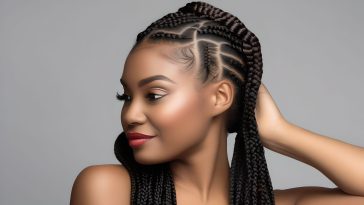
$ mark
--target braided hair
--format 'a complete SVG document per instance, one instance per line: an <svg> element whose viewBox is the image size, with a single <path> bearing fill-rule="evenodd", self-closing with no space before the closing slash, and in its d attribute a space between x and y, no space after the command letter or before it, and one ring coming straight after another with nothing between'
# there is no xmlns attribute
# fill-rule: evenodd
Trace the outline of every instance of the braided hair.
<svg viewBox="0 0 364 205"><path fill-rule="evenodd" d="M235 86L234 101L228 114L226 130L230 133L237 132L232 161L230 169L230 179L229 202L234 205L241 204L251 205L260 204L268 205L274 203L274 198L271 181L266 162L263 147L258 134L254 110L255 108L258 90L261 83L263 65L260 44L258 38L236 17L203 1L187 3L184 7L179 8L177 12L168 14L148 26L144 31L139 33L131 52L143 41L175 43L178 47L178 51L174 58L185 65L187 70L199 60L198 70L200 79L205 83L224 78L231 80ZM176 204L176 194L171 171L167 163L148 165L142 165L135 161L132 150L129 146L124 131L115 140L114 151L117 158L129 172L131 179L131 203L139 205L156 204L164 204L169 205ZM194 45L198 52L196 57L192 51Z"/></svg>

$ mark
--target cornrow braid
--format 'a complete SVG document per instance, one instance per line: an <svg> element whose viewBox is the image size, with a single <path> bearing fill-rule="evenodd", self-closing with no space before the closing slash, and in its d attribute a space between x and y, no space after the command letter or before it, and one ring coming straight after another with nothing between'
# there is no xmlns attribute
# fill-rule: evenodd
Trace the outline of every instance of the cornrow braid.
<svg viewBox="0 0 364 205"><path fill-rule="evenodd" d="M194 64L198 69L198 75L202 82L206 83L226 78L233 82L235 89L234 102L228 114L228 124L226 129L230 133L237 132L230 172L230 204L239 205L243 204L248 205L262 204L267 205L274 204L274 198L271 180L269 174L262 144L258 134L254 110L263 72L262 68L263 64L259 39L250 31L245 26L239 19L231 14L204 2L190 2L176 12L168 14L154 22L143 31L139 33L131 52L144 41L153 42L165 41L176 44L176 52L170 57L186 65L186 68L191 68ZM171 170L168 163L149 165L142 165L135 161L132 150L129 146L124 132L122 132L115 141L114 150L116 157L127 169L131 177L131 203L140 205L155 204L176 204L176 194Z"/></svg>

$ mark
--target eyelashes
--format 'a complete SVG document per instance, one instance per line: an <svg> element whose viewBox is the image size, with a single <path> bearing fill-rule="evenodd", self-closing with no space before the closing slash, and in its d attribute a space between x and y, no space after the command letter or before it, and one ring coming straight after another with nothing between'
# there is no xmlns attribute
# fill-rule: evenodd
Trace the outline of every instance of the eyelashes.
<svg viewBox="0 0 364 205"><path fill-rule="evenodd" d="M116 95L116 99L120 101L130 101L130 97L128 95L124 94L120 95L117 91Z"/></svg>
<svg viewBox="0 0 364 205"><path fill-rule="evenodd" d="M150 101L156 101L163 97L164 95L157 94L153 93L148 93L145 97ZM116 95L116 99L120 101L124 101L127 102L131 101L131 97L127 95L124 92L121 96L117 91ZM154 96L161 96L156 98Z"/></svg>

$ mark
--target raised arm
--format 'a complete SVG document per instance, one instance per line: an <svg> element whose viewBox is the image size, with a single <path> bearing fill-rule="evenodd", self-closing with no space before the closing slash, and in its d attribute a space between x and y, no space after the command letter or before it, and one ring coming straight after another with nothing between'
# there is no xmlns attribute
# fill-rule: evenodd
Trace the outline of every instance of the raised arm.
<svg viewBox="0 0 364 205"><path fill-rule="evenodd" d="M337 185L340 190L344 193L357 196L361 196L364 203L364 147L357 146L316 133L300 127L287 121L283 117L266 87L262 84L259 90L257 102L256 117L258 125L258 129L263 145L267 148L271 150L285 155L298 160L312 166L320 171Z"/></svg>
<svg viewBox="0 0 364 205"><path fill-rule="evenodd" d="M274 137L272 137L263 141L265 147L310 165L314 167L320 171L336 184L341 190L349 194L361 196L364 196L364 150L363 148L321 135L305 129L291 123L286 123L282 125L282 130Z"/></svg>

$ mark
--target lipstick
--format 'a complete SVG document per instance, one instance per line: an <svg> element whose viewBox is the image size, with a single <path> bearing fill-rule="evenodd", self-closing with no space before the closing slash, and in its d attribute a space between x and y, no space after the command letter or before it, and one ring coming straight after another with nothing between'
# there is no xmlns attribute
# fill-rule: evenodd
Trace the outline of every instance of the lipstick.
<svg viewBox="0 0 364 205"><path fill-rule="evenodd" d="M135 132L128 132L127 135L128 141L130 146L136 148L134 147L138 147L145 143L147 141L156 136L153 136L144 134Z"/></svg>

